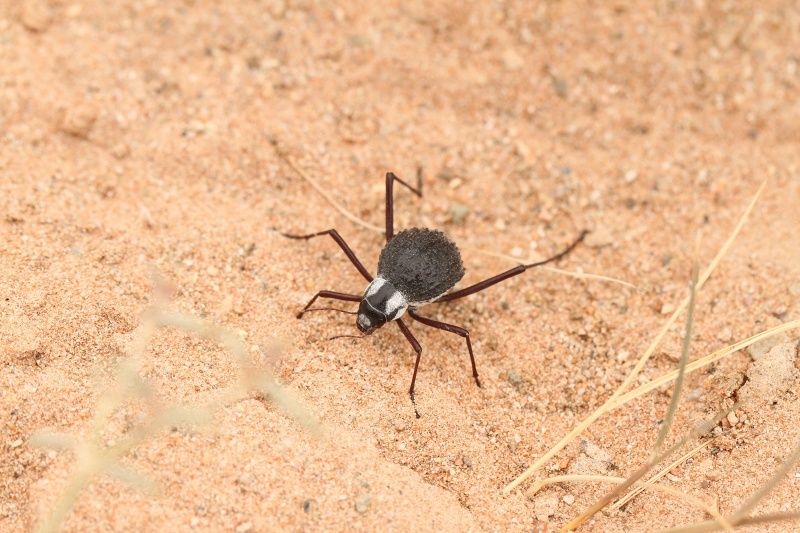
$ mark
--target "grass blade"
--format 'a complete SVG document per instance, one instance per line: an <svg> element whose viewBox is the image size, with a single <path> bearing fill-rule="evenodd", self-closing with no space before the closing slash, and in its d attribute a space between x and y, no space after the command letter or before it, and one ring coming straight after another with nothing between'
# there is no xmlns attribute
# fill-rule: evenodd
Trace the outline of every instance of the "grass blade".
<svg viewBox="0 0 800 533"><path fill-rule="evenodd" d="M526 480L574 439L582 433L602 415L628 387L639 374L659 344L679 315L690 304L688 295L678 306L624 381L606 402L539 458L527 469L504 488L503 492L508 493ZM766 179L759 188L749 204L729 237L699 279L695 290L699 291L714 271L738 235L766 185Z"/></svg>

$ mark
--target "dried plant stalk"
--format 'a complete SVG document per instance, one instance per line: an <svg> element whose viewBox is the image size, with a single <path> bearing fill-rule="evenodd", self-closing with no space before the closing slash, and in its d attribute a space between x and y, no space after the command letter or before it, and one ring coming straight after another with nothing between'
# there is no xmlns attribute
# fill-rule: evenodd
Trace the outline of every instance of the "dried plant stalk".
<svg viewBox="0 0 800 533"><path fill-rule="evenodd" d="M725 522L725 520L714 506L698 498L682 492L669 486L661 485L656 483L637 481L632 484L640 490L649 490L661 492L672 495L698 508L703 510L720 522ZM545 486L557 483L566 482L584 481L589 482L606 482L619 484L625 482L626 478L610 476L596 475L561 475L541 480L537 480L530 489L535 493Z"/></svg>
<svg viewBox="0 0 800 533"><path fill-rule="evenodd" d="M332 206L341 214L356 224L369 230L384 234L386 229L367 222L350 212L338 202L315 180L297 164L281 146L275 137L267 137L277 155L299 176L308 183ZM576 272L570 272L550 267L543 267L543 270L547 270L557 273L577 278L594 279L620 284L638 290L636 286L628 282L606 276ZM462 249L474 251L484 255L497 257L509 260L522 265L520 259L470 246L459 244Z"/></svg>
<svg viewBox="0 0 800 533"><path fill-rule="evenodd" d="M622 498L609 507L613 510L619 509L645 489L646 485L654 483L665 475L670 471L698 453L712 443L715 439L709 439L677 459L663 468L657 473L642 484L638 486Z"/></svg>
<svg viewBox="0 0 800 533"><path fill-rule="evenodd" d="M772 328L729 346L688 364L686 368L687 374L704 367L730 354L743 349L757 342L791 329L800 328L800 318ZM602 408L604 413L609 412L658 387L675 379L678 374L677 370L668 373L616 398L613 402L607 402Z"/></svg>
<svg viewBox="0 0 800 533"><path fill-rule="evenodd" d="M743 526L764 524L785 521L796 520L800 520L800 512L791 512L787 513L779 513L754 517L747 517L742 519L736 526ZM713 521L704 522L661 530L659 533L703 533L717 531L722 529L718 523Z"/></svg>
<svg viewBox="0 0 800 533"><path fill-rule="evenodd" d="M508 493L526 480L574 439L582 433L602 415L628 387L639 374L669 329L689 304L689 296L687 296L677 307L625 380L604 404L596 410L538 459L527 469L504 488L503 492ZM696 288L698 292L714 271L738 235L766 185L766 179L759 188L730 235L720 250L700 277Z"/></svg>
<svg viewBox="0 0 800 533"><path fill-rule="evenodd" d="M696 262L693 266L685 331L677 379L674 386L671 400L661 428L648 461L631 476L601 498L577 517L561 528L561 531L570 531L578 527L618 497L654 467L671 454L677 448L673 446L667 454L660 455L662 445L668 433L678 406L691 341L694 319L698 279L698 270ZM729 531L733 530L732 526L723 518L719 516L720 523Z"/></svg>
<svg viewBox="0 0 800 533"><path fill-rule="evenodd" d="M235 335L223 329L210 326L196 319L156 308L145 314L129 360L119 365L117 369L118 386L99 396L88 435L81 439L67 435L42 433L34 434L29 441L34 445L45 446L74 451L77 459L75 471L69 479L55 507L37 530L44 532L56 532L65 520L83 490L94 477L104 473L148 491L154 490L154 481L125 467L120 462L130 451L164 428L180 424L198 425L211 421L215 411L229 402L244 398L254 391L263 394L283 407L309 428L316 431L318 427L309 413L287 392L277 385L272 377L252 364L241 340ZM140 378L136 366L159 327L176 327L193 332L222 344L233 356L240 369L240 380L221 395L222 401L212 401L198 408L162 404L150 385ZM105 446L102 436L112 416L128 402L144 401L154 413L152 418L136 426L111 446Z"/></svg>

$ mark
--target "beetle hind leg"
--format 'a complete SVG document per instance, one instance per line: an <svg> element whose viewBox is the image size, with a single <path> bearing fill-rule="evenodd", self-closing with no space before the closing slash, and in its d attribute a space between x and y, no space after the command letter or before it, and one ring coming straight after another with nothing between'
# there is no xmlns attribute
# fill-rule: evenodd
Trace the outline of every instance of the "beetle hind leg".
<svg viewBox="0 0 800 533"><path fill-rule="evenodd" d="M418 315L415 311L410 310L409 315L415 320L427 326L457 334L458 335L465 339L469 353L473 376L477 386L481 387L470 339L469 333L466 329Z"/></svg>

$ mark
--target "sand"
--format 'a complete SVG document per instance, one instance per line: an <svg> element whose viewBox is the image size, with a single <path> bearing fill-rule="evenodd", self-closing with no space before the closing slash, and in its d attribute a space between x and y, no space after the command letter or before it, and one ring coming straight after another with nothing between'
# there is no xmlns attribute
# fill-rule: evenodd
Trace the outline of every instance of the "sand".
<svg viewBox="0 0 800 533"><path fill-rule="evenodd" d="M238 333L257 368L274 375L320 422L319 437L270 403L249 398L220 407L207 425L176 424L149 436L120 462L156 485L150 493L105 474L91 479L60 529L66 531L553 531L599 498L610 485L578 482L553 485L532 498L502 489L612 395L687 293L693 261L708 265L765 179L769 181L739 236L699 295L690 356L693 360L775 325L800 318L800 106L800 12L792 2L535 3L531 2L209 2L5 0L0 12L0 531L28 531L43 525L77 465L74 453L35 445L31 436L49 430L87 439L98 400L117 387L118 365L130 359L145 312L159 300L152 280L160 276L167 307ZM279 232L307 233L336 228L371 272L375 268L383 236L345 217L278 155L270 138L351 215L377 226L383 225L385 172L412 179L423 168L424 197L396 190L395 226L440 228L461 246L466 269L462 287L515 266L505 255L533 261L558 252L585 228L591 236L557 267L613 277L638 287L535 270L460 301L423 308L421 314L469 329L483 388L473 382L463 338L411 322L410 327L424 349L416 386L417 420L408 395L415 353L394 323L366 339L327 339L356 332L354 316L327 311L294 316L319 289L361 294L366 283L330 238L293 242ZM689 375L669 443L745 395L753 400L718 425L721 436L661 481L732 514L800 443L796 330L790 330L775 348L738 352ZM648 458L671 396L666 386L607 414L555 456L534 478L575 472L629 476ZM196 406L242 377L217 344L183 332L165 329L148 345L136 370L162 404ZM602 511L582 531L648 531L710 518L705 512L665 494L644 493L617 511ZM636 380L638 384L676 369L685 325L682 314ZM112 446L153 413L140 402L127 402L100 432L99 446ZM753 514L800 511L800 471L796 465ZM750 528L751 532L800 530L797 522Z"/></svg>

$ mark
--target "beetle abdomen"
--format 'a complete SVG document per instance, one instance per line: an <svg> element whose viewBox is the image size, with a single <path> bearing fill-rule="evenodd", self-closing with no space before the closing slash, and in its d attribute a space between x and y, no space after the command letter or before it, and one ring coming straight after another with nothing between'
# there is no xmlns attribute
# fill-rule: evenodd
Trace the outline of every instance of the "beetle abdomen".
<svg viewBox="0 0 800 533"><path fill-rule="evenodd" d="M440 231L421 228L413 228L398 233L386 244L380 255L377 274L388 281L402 293L410 305L426 303L442 295L455 285L465 275L460 253L456 245Z"/></svg>

